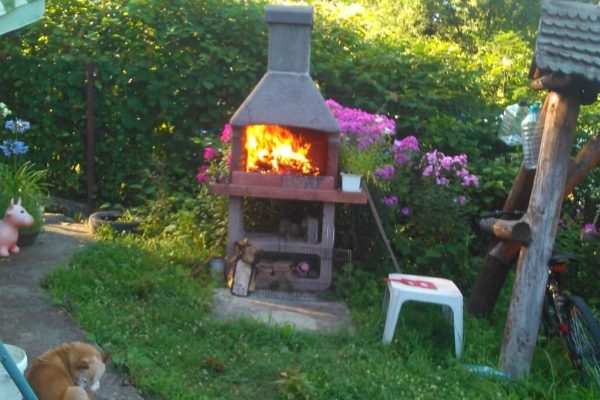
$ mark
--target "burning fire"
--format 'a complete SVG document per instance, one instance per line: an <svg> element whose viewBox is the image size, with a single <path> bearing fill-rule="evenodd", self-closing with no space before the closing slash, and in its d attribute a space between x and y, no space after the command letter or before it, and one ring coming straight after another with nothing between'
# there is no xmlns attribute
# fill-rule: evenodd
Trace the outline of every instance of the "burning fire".
<svg viewBox="0 0 600 400"><path fill-rule="evenodd" d="M247 152L246 172L301 174L304 175L318 175L319 169L311 164L307 156L309 150L311 145L303 142L300 138L296 137L291 131L283 127L275 125L252 125L246 127L246 139L245 148Z"/></svg>

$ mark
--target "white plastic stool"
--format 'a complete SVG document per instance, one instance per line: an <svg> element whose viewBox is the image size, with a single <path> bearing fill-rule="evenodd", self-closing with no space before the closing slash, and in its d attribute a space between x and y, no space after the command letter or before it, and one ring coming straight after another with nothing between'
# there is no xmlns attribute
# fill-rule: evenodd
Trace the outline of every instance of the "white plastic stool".
<svg viewBox="0 0 600 400"><path fill-rule="evenodd" d="M414 301L439 304L449 307L452 311L453 319L455 342L455 351L457 359L461 357L463 342L463 298L462 294L455 284L450 280L440 278L393 273L389 274L388 283L388 288L390 297L383 337L383 343L391 343L402 305L406 301Z"/></svg>

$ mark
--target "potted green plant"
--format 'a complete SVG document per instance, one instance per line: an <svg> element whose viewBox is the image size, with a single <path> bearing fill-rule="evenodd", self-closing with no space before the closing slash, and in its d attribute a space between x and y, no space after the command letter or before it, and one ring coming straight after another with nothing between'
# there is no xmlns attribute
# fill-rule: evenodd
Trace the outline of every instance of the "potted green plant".
<svg viewBox="0 0 600 400"><path fill-rule="evenodd" d="M22 229L19 233L19 246L31 244L35 239L41 230L43 222L43 213L48 200L47 185L44 181L47 174L46 170L36 168L34 164L29 161L21 162L21 156L28 152L28 146L21 140L21 136L30 128L29 122L16 118L10 120L6 120L4 126L6 134L0 143L0 151L4 157L0 161L0 211L2 215L13 198L16 202L20 197L22 206L34 217L34 224L30 227ZM5 118L11 113L4 103L0 103L0 117Z"/></svg>
<svg viewBox="0 0 600 400"><path fill-rule="evenodd" d="M389 147L389 143L395 130L395 121L382 115L369 113L359 109L355 109L342 106L330 98L326 103L338 123L340 130L339 164L341 173L342 191L361 192L360 183L362 178L369 178L372 172L383 165L386 151Z"/></svg>
<svg viewBox="0 0 600 400"><path fill-rule="evenodd" d="M350 140L342 140L340 144L339 160L342 191L361 192L361 181L363 177L367 177L380 166L381 155L384 153L384 147L381 143L372 145L360 150L356 143ZM348 137L343 139L349 139Z"/></svg>

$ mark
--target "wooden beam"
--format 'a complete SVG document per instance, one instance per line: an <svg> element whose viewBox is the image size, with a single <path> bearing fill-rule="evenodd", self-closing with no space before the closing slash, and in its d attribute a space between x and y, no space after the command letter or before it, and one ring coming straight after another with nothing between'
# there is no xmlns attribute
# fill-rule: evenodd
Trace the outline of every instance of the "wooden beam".
<svg viewBox="0 0 600 400"><path fill-rule="evenodd" d="M574 159L570 167L565 188L565 195L571 193L576 186L587 177L592 170L600 163L600 131L583 146Z"/></svg>
<svg viewBox="0 0 600 400"><path fill-rule="evenodd" d="M504 265L509 266L514 261L514 257L521 247L521 243L514 241L506 241L504 242L499 242L490 250L488 254L492 257L500 262Z"/></svg>
<svg viewBox="0 0 600 400"><path fill-rule="evenodd" d="M537 339L548 272L547 264L551 254L558 224L569 162L569 156L574 141L576 122L580 106L578 95L551 92L546 96L549 102L544 123L544 130L537 167L537 171L532 190L531 197L525 218L530 224L532 231L532 240L529 246L521 248L509 311L505 326L503 342L500 357L500 369L507 372L514 378L521 378L529 373Z"/></svg>
<svg viewBox="0 0 600 400"><path fill-rule="evenodd" d="M557 90L566 87L571 84L572 79L570 75L566 75L561 73L550 73L539 78L531 80L530 84L530 88L534 90Z"/></svg>
<svg viewBox="0 0 600 400"><path fill-rule="evenodd" d="M492 234L497 238L503 240L517 241L526 246L531 242L531 229L528 223L522 220L507 220L492 218L487 218L480 220L479 225L482 230Z"/></svg>

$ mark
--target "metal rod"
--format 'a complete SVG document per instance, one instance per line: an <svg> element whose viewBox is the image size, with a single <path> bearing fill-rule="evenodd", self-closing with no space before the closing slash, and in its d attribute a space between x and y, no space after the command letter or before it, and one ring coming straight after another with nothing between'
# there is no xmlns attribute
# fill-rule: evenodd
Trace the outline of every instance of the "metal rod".
<svg viewBox="0 0 600 400"><path fill-rule="evenodd" d="M1 340L0 342L0 361L17 387L24 397L24 400L38 400L38 399L23 375L8 352Z"/></svg>

